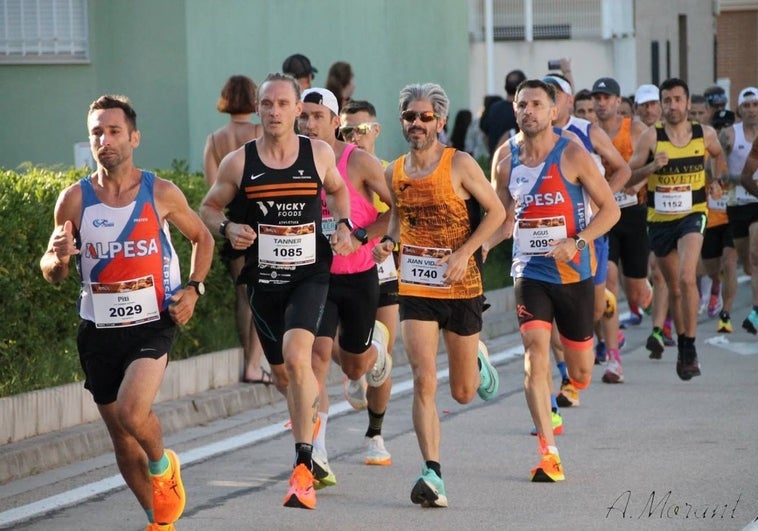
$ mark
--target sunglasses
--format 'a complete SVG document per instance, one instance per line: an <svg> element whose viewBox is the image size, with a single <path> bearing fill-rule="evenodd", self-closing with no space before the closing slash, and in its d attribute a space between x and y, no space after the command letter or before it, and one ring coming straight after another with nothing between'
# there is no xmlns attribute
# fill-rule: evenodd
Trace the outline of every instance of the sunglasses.
<svg viewBox="0 0 758 531"><path fill-rule="evenodd" d="M413 123L417 118L422 122L427 123L440 118L437 114L432 111L424 111L420 112L407 110L401 113L401 118L405 121L409 123Z"/></svg>
<svg viewBox="0 0 758 531"><path fill-rule="evenodd" d="M344 138L350 137L354 134L361 136L368 134L372 127L378 123L376 122L368 122L355 125L348 125L340 127L340 132Z"/></svg>

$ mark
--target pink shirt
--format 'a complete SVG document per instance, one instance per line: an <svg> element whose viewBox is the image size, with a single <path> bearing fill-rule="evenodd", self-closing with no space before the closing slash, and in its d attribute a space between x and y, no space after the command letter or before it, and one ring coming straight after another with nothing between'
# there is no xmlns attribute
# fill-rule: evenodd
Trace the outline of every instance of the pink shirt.
<svg viewBox="0 0 758 531"><path fill-rule="evenodd" d="M347 166L350 155L357 146L351 144L347 144L337 164L337 168L349 192L350 200L350 218L355 228L364 228L375 222L378 216L378 212L372 203L356 191L347 175ZM348 274L364 272L369 270L376 265L372 257L372 250L376 242L376 238L363 245L355 252L345 257L336 255L332 259L331 274ZM324 192L322 189L322 224L324 228L324 232L328 237L334 230L335 222L327 206Z"/></svg>

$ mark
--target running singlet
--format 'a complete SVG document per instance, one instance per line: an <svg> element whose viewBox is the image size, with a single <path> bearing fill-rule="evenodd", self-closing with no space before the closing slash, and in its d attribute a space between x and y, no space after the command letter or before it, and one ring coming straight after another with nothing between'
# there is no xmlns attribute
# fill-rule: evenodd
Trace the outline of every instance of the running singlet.
<svg viewBox="0 0 758 531"><path fill-rule="evenodd" d="M685 147L676 147L669 139L662 123L655 123L657 137L655 152L665 151L669 157L669 163L648 177L647 218L648 222L665 222L680 219L692 213L700 212L707 215L707 209L705 165L705 146L702 127L698 122L691 122L692 138Z"/></svg>
<svg viewBox="0 0 758 531"><path fill-rule="evenodd" d="M606 176L606 169L603 164L602 159L598 153L596 152L590 136L590 131L592 124L587 120L570 115L568 123L563 128L563 130L568 131L577 135L588 152L592 157L596 164L602 176Z"/></svg>
<svg viewBox="0 0 758 531"><path fill-rule="evenodd" d="M97 328L126 327L157 320L170 303L170 297L182 286L178 258L171 242L167 222L161 223L154 200L155 174L143 171L139 190L134 202L122 207L111 207L101 202L96 194L89 176L79 181L82 192L82 216L80 224L80 254L76 256L82 283L79 305L79 312L82 319L95 322Z"/></svg>
<svg viewBox="0 0 758 531"><path fill-rule="evenodd" d="M612 140L612 143L626 162L630 160L633 153L633 148L631 130L632 118L624 118L618 132ZM615 200L620 208L625 208L638 205L642 206L646 204L647 191L643 185L635 196L624 193L623 189L614 195Z"/></svg>
<svg viewBox="0 0 758 531"><path fill-rule="evenodd" d="M727 158L728 169L730 175L739 178L748 156L751 149L752 143L747 141L744 134L744 123L740 122L733 125L734 135L734 140L732 149ZM754 203L758 202L758 198L749 193L742 185L737 184L735 189L734 200L729 204L740 205ZM758 180L758 169L752 176L754 180Z"/></svg>
<svg viewBox="0 0 758 531"><path fill-rule="evenodd" d="M347 166L350 155L357 146L348 143L344 149L337 165L338 170L349 192L351 220L356 227L364 228L376 221L378 214L376 208L354 188L347 174ZM354 252L347 256L334 255L331 268L331 274L350 274L368 271L376 265L372 256L372 251L377 239L361 246ZM328 237L336 230L336 222L327 205L325 192L322 188L321 194L322 226L323 233Z"/></svg>
<svg viewBox="0 0 758 531"><path fill-rule="evenodd" d="M246 253L246 262L239 279L240 283L255 284L261 288L276 288L322 272L328 274L332 259L332 254L328 240L322 233L321 218L321 196L322 182L315 165L310 139L299 135L299 154L294 164L288 168L274 170L264 165L258 154L255 139L245 145L245 164L240 184L240 193L245 195L247 206L243 221L256 231L257 237Z"/></svg>
<svg viewBox="0 0 758 531"><path fill-rule="evenodd" d="M405 154L396 160L393 167L392 186L396 199L400 229L400 264L399 295L444 299L466 299L476 297L483 293L482 280L479 266L474 254L469 259L464 280L453 285L445 285L443 277L447 266L435 264L440 259L458 249L472 234L480 220L479 203L472 197L466 201L457 196L452 185L452 160L456 150L452 148L445 148L434 172L419 178L409 178L404 171Z"/></svg>
<svg viewBox="0 0 758 531"><path fill-rule="evenodd" d="M574 236L586 227L590 199L581 185L567 181L560 170L560 162L563 151L571 140L560 137L544 162L535 167L528 167L521 163L519 157L520 148L514 139L508 140L511 151L511 170L508 190L515 202L515 225L513 237L513 257L511 273L514 279L525 278L557 284L576 283L591 277L595 267L594 245L587 245L584 250L577 252L571 261L563 263L544 255L554 247L549 245L549 240L560 240Z"/></svg>

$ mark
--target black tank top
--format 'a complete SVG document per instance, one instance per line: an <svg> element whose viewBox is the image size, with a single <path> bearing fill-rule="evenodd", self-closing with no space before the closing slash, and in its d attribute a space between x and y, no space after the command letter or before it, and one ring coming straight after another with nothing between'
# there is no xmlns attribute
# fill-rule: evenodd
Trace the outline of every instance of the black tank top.
<svg viewBox="0 0 758 531"><path fill-rule="evenodd" d="M263 164L257 152L256 140L245 144L245 163L239 194L245 196L246 204L243 221L254 229L258 236L246 254L246 263L239 277L239 283L255 284L257 288L277 288L322 273L327 281L332 260L332 254L328 239L322 234L321 219L321 196L322 182L316 169L310 138L299 136L299 151L297 159L291 167L284 169L272 169Z"/></svg>

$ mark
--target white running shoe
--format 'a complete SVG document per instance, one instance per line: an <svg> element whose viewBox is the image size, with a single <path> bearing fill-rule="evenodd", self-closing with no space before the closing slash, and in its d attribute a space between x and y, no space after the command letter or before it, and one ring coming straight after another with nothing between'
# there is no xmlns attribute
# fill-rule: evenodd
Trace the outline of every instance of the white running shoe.
<svg viewBox="0 0 758 531"><path fill-rule="evenodd" d="M392 367L392 356L388 353L389 335L389 331L385 325L377 320L374 327L373 332L372 344L377 348L377 359L375 365L366 375L367 385L374 387L379 387L385 382L390 375Z"/></svg>
<svg viewBox="0 0 758 531"><path fill-rule="evenodd" d="M325 453L314 448L312 455L312 460L313 468L312 472L314 477L314 488L318 490L328 486L333 486L337 483L335 475L329 466L328 459Z"/></svg>
<svg viewBox="0 0 758 531"><path fill-rule="evenodd" d="M362 375L360 379L356 380L351 380L345 375L343 379L343 387L344 397L355 410L365 410L368 404L366 395L367 385L366 375Z"/></svg>
<svg viewBox="0 0 758 531"><path fill-rule="evenodd" d="M386 466L391 465L391 454L385 449L383 438L381 435L377 435L371 438L366 438L367 444L367 455L365 461L365 465L371 465Z"/></svg>
<svg viewBox="0 0 758 531"><path fill-rule="evenodd" d="M605 383L623 383L624 381L623 370L620 357L618 351L609 353L607 367L601 379Z"/></svg>

